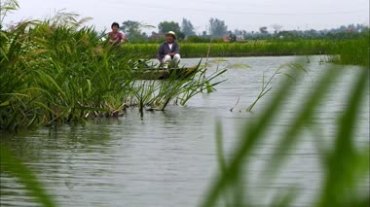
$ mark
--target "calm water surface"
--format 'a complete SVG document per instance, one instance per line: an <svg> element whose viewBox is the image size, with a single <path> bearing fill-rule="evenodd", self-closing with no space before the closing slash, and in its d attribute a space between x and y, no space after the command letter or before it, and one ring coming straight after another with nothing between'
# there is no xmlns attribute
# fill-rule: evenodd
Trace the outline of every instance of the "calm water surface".
<svg viewBox="0 0 370 207"><path fill-rule="evenodd" d="M142 121L136 109L130 109L124 117L116 120L102 120L88 123L85 127L72 127L67 126L57 129L42 129L31 133L1 140L2 144L11 145L16 155L35 171L50 192L56 199L59 205L64 207L71 206L85 207L92 206L107 207L124 206L147 207L168 207L177 206L182 207L195 206L199 203L217 170L215 150L215 122L219 119L222 123L226 151L230 154L246 121L253 118L269 100L266 96L255 108L255 113L246 113L245 109L251 104L259 92L263 75L269 77L279 66L294 61L296 57L260 57L258 58L243 58L211 59L211 70L216 70L217 66L232 68L222 77L228 81L217 87L216 93L208 95L200 95L191 100L187 107L170 106L165 112L147 112ZM251 180L254 199L262 204L275 192L286 187L295 186L299 189L300 195L297 199L297 206L310 206L309 202L317 193L321 178L321 174L315 142L329 143L334 130L335 116L345 108L343 93L349 88L351 77L360 71L358 67L346 67L344 74L321 108L316 121L323 132L321 139L314 139L309 132L290 154L290 158L276 180L268 186L261 186L253 180L260 172L260 166L264 163L274 147L275 135L279 134L281 126L286 125L299 101L314 85L314 78L327 68L328 64L319 64L321 57L309 57L309 71L293 97L286 103L288 107L282 111L282 119L275 122L266 140L253 155L255 159L247 172ZM5 173L1 173L1 206L36 206L16 181ZM369 103L367 98L361 114L360 126L357 132L359 145L369 145ZM189 65L197 63L197 58L182 61ZM266 198L259 195L261 191L268 191ZM229 111L235 106L234 112Z"/></svg>

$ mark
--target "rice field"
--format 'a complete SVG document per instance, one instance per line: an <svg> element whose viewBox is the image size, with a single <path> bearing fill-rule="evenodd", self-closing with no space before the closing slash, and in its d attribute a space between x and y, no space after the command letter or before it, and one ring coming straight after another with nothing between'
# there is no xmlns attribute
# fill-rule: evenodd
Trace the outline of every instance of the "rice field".
<svg viewBox="0 0 370 207"><path fill-rule="evenodd" d="M304 55L326 55L331 56L340 55L343 64L360 64L364 65L368 64L368 50L369 40L368 32L364 32L363 36L357 39L337 40L308 40L304 39L290 40L261 40L231 43L196 43L180 42L181 50L181 54L183 58L192 58L196 57L200 58L211 57L236 57L259 56L281 56ZM159 45L151 43L129 43L122 46L124 53L139 55L148 58L155 58Z"/></svg>
<svg viewBox="0 0 370 207"><path fill-rule="evenodd" d="M330 42L318 40L305 40L303 41L294 41L290 42L280 41L254 41L243 43L180 43L181 47L181 54L183 58L206 57L234 57L257 56L274 56L297 55L305 55L326 54L331 53L335 45ZM131 43L121 46L126 53L139 54L146 55L144 56L154 58L158 48L158 44L129 44Z"/></svg>

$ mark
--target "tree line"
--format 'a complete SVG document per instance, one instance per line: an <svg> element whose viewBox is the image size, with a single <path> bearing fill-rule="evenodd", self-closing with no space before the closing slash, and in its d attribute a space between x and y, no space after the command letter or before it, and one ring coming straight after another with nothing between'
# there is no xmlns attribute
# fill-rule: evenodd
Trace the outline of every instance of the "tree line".
<svg viewBox="0 0 370 207"><path fill-rule="evenodd" d="M152 34L148 34L142 31L145 29L152 29L156 28L155 26L149 25L144 24L137 21L129 20L122 22L121 29L128 37L131 40L141 40L148 39L150 36L161 35L169 31L174 31L177 35L179 39L184 39L188 37L203 36L209 36L217 38L220 38L227 34L228 34L228 28L224 21L216 18L211 18L209 21L209 31L203 31L201 35L196 35L195 28L191 21L183 17L181 25L177 22L173 21L165 21L161 22L157 25L158 31L156 32L152 32Z"/></svg>
<svg viewBox="0 0 370 207"><path fill-rule="evenodd" d="M269 39L276 38L281 39L304 38L308 39L323 38L339 39L355 37L365 32L369 32L369 27L364 25L358 24L344 25L333 29L313 30L315 29L303 30L298 29L294 30L284 30L283 26L276 24L269 26L261 26L258 31L250 31L235 29L237 30L229 30L224 20L216 18L210 18L207 31L203 31L199 34L196 33L194 25L190 20L183 18L181 23L173 21L162 21L157 26L149 25L133 20L129 20L122 22L121 29L128 37L129 41L137 42L151 40L157 40L162 38L164 33L171 31L175 32L180 40L187 39L196 42L208 41L211 39L223 39L227 37L229 41L239 41L261 39ZM157 31L153 31L151 34L147 34L144 30L153 29L157 28Z"/></svg>

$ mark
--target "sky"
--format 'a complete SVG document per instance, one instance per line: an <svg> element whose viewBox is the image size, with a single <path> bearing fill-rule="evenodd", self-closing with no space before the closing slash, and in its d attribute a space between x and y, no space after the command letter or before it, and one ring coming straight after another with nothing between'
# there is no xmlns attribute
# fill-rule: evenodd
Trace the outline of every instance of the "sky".
<svg viewBox="0 0 370 207"><path fill-rule="evenodd" d="M18 0L21 8L7 16L5 20L5 24L11 24L26 19L44 19L53 16L57 11L64 10L68 12L74 12L79 14L83 17L92 17L88 24L93 25L99 30L108 29L113 21L121 23L127 20L134 20L146 24L156 26L162 21L175 21L181 23L182 17L191 21L195 27L197 33L207 30L210 17L215 17L225 21L229 30L239 29L250 31L258 31L259 27L266 26L270 28L274 25L281 25L283 30L300 29L300 30L311 29L328 29L350 24L354 23L369 25L369 0L283 0L169 0L153 1L143 0L42 0Z"/></svg>

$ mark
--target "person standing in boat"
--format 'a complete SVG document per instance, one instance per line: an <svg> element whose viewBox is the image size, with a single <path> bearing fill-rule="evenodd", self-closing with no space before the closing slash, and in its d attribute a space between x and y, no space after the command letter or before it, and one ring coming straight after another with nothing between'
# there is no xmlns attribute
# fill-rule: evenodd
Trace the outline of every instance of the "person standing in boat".
<svg viewBox="0 0 370 207"><path fill-rule="evenodd" d="M164 68L168 68L169 65L173 65L177 66L181 59L180 52L180 48L176 41L176 36L175 32L171 31L167 33L166 32L165 37L166 41L161 45L158 52L157 57L161 64Z"/></svg>
<svg viewBox="0 0 370 207"><path fill-rule="evenodd" d="M119 31L120 26L119 25L117 22L113 22L111 26L112 31L108 33L109 43L113 45L119 45L127 40L124 34Z"/></svg>

